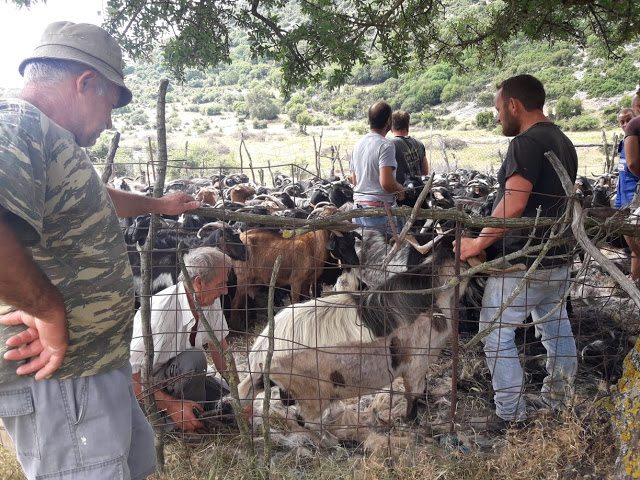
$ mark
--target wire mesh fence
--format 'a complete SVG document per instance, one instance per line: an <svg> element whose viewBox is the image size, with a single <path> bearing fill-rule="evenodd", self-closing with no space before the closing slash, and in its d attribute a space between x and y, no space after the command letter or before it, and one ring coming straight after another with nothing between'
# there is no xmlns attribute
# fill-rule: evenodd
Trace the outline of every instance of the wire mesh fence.
<svg viewBox="0 0 640 480"><path fill-rule="evenodd" d="M307 171L319 176L328 177L332 175L344 176L349 174L349 163L352 150L358 139L357 135L330 137L330 133L310 136L288 137L280 142L266 142L264 137L244 131L241 138L233 139L231 147L228 139L220 140L215 138L207 142L187 142L170 145L167 169L167 180L211 176L217 170L228 172L242 172L248 174L255 183L270 185L277 173L291 175ZM460 168L473 168L489 173L497 172L508 147L508 139L459 139L455 133L439 133L431 135L427 132L419 132L414 136L425 143L427 157L431 170L440 173L448 173ZM116 176L133 178L143 183L155 177L154 146L149 139L149 145L143 148L119 147L116 156ZM613 171L617 150L611 142L603 143L576 144L581 163L579 174L592 178Z"/></svg>
<svg viewBox="0 0 640 480"><path fill-rule="evenodd" d="M245 244L248 258L224 259L229 275L229 292L205 310L220 341L226 333L219 316L224 312L230 330L226 340L235 360L242 418L232 412L233 399L221 400L229 375L218 373L212 363L193 374L188 367L169 377L154 377L153 390L174 395L155 426L186 441L206 441L212 438L234 441L240 437L239 423L247 420L252 445L286 448L344 446L354 449L400 447L437 439L449 450L487 444L495 433L572 412L587 415L621 375L623 358L636 341L640 325L637 306L604 268L582 252L571 238L567 275L547 275L548 269L486 272L455 257L451 242L478 225L478 216L463 216L459 210L421 210L412 232L415 245L399 236L360 230L353 246L358 261L344 262L344 251L326 249L330 241L352 231L352 211L329 210L321 225L302 218L252 215L237 207L221 207L197 212L228 223L244 221L243 232L234 238L200 233L199 245L217 246L228 253L232 242ZM212 346L184 291L171 308L161 307L161 296L179 295L171 288L180 273L175 244L155 246L152 274L138 281L153 283L156 296L151 308L168 320L161 333L154 332L155 355L175 359L185 350ZM619 235L593 239L601 250L624 274L629 274L629 253ZM528 234L531 259L539 256L552 229L570 229L566 219L539 219L538 227ZM318 172L295 165L284 166L293 182L314 178ZM158 235L195 236L195 232L185 232L182 223L164 221ZM202 169L194 176L219 180L240 170L233 168ZM192 402L179 399L196 383L205 390ZM523 290L516 300L501 293L503 282ZM490 413L507 405L514 413L513 418L494 418ZM517 379L500 379L498 361L509 365L506 371ZM416 248L438 238L440 243L423 254ZM406 207L392 210L408 221L412 210ZM268 166L258 178L271 186ZM136 248L129 249L136 276ZM443 238L439 227L448 222L450 229ZM274 274L274 263L278 256L284 262ZM532 285L544 285L542 296ZM193 325L199 340L191 342ZM495 260L493 267L509 266ZM218 193L230 187L216 185ZM522 368L522 377L511 369ZM188 181L183 188L196 189Z"/></svg>

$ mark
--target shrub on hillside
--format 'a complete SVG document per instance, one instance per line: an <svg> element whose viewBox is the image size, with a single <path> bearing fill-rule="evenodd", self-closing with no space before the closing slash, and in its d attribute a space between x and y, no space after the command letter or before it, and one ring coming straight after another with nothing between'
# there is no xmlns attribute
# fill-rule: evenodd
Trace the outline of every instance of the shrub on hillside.
<svg viewBox="0 0 640 480"><path fill-rule="evenodd" d="M586 114L575 117L568 120L569 125L569 129L575 131L585 131L596 130L600 128L600 121L596 118L587 114Z"/></svg>
<svg viewBox="0 0 640 480"><path fill-rule="evenodd" d="M445 85L441 93L440 98L441 102L450 102L459 101L466 91L466 86L451 82Z"/></svg>
<svg viewBox="0 0 640 480"><path fill-rule="evenodd" d="M574 53L572 49L565 48L553 53L549 56L548 60L551 65L559 66L563 66L567 67L571 65Z"/></svg>
<svg viewBox="0 0 640 480"><path fill-rule="evenodd" d="M284 108L285 112L289 114L289 110L292 108L299 108L296 106L303 105L304 107L305 101L305 100L303 96L297 93L291 96L291 97L286 104Z"/></svg>
<svg viewBox="0 0 640 480"><path fill-rule="evenodd" d="M276 105L272 96L267 90L258 88L249 92L246 96L246 102L250 116L259 120L272 120L276 118L280 112L279 107Z"/></svg>
<svg viewBox="0 0 640 480"><path fill-rule="evenodd" d="M262 120L254 119L253 122L253 128L256 129L266 129L268 125L268 121L266 120Z"/></svg>
<svg viewBox="0 0 640 480"><path fill-rule="evenodd" d="M451 138L447 137L445 138L444 139L444 147L447 149L455 150L459 150L467 148L468 144L463 140L456 138Z"/></svg>
<svg viewBox="0 0 640 480"><path fill-rule="evenodd" d="M425 104L416 97L414 96L410 96L405 98L405 99L401 104L399 109L405 111L412 112L421 111Z"/></svg>
<svg viewBox="0 0 640 480"><path fill-rule="evenodd" d="M490 128L494 126L496 121L493 112L489 111L481 112L476 115L475 123L477 127L482 128Z"/></svg>
<svg viewBox="0 0 640 480"><path fill-rule="evenodd" d="M555 115L558 120L565 119L580 115L582 112L582 103L580 99L573 100L567 97L561 97L557 102L555 108Z"/></svg>
<svg viewBox="0 0 640 480"><path fill-rule="evenodd" d="M208 106L204 109L204 113L208 116L211 116L220 115L223 110L223 105L219 104L216 104Z"/></svg>
<svg viewBox="0 0 640 480"><path fill-rule="evenodd" d="M342 119L349 120L355 119L358 117L362 107L359 99L355 97L352 97L345 100L342 99L337 101L332 104L332 113L338 117Z"/></svg>
<svg viewBox="0 0 640 480"><path fill-rule="evenodd" d="M129 117L129 121L131 125L134 125L146 127L149 125L149 117L144 111L140 110L132 113Z"/></svg>
<svg viewBox="0 0 640 480"><path fill-rule="evenodd" d="M312 124L312 118L307 112L303 112L299 114L298 114L296 118L296 122L298 123L300 132L306 134L306 130L307 126Z"/></svg>
<svg viewBox="0 0 640 480"><path fill-rule="evenodd" d="M482 107L494 107L495 92L483 91L479 92L476 98L476 102L477 106Z"/></svg>
<svg viewBox="0 0 640 480"><path fill-rule="evenodd" d="M223 86L230 85L234 85L238 83L240 76L238 72L229 70L227 70L219 75L218 80L219 85Z"/></svg>
<svg viewBox="0 0 640 480"><path fill-rule="evenodd" d="M242 101L234 101L233 104L232 108L239 118L248 118L250 114L249 115L249 110L246 102Z"/></svg>
<svg viewBox="0 0 640 480"><path fill-rule="evenodd" d="M631 58L626 58L620 61L611 61L599 62L593 61L583 79L580 88L586 90L590 96L599 97L607 97L621 94L625 91L635 89L637 82L637 68Z"/></svg>
<svg viewBox="0 0 640 480"><path fill-rule="evenodd" d="M369 131L369 127L367 124L361 123L357 123L355 124L349 125L348 129L352 132L356 133L360 135L366 135Z"/></svg>
<svg viewBox="0 0 640 480"><path fill-rule="evenodd" d="M292 104L288 103L287 105L287 109L286 111L289 116L290 119L295 120L296 117L301 113L306 111L307 110L306 106L302 103L296 103Z"/></svg>
<svg viewBox="0 0 640 480"><path fill-rule="evenodd" d="M431 111L427 111L422 114L421 119L422 123L427 127L431 127L441 129L448 129L453 128L457 121L453 118L445 119L437 115Z"/></svg>

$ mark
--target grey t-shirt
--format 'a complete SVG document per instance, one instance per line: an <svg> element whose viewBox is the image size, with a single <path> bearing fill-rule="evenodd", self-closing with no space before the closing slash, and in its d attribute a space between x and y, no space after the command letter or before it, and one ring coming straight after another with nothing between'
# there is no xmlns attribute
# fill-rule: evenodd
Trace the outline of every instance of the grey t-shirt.
<svg viewBox="0 0 640 480"><path fill-rule="evenodd" d="M357 143L354 148L350 165L350 170L356 174L356 184L354 192L354 201L386 201L393 205L395 199L394 195L386 192L382 187L380 183L380 168L388 166L393 167L395 173L397 166L395 155L395 146L390 140L377 133L370 132Z"/></svg>

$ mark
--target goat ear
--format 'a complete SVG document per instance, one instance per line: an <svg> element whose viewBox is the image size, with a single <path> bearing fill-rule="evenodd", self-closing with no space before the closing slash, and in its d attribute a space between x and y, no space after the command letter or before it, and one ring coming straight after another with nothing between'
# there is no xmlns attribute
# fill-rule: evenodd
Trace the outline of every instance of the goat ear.
<svg viewBox="0 0 640 480"><path fill-rule="evenodd" d="M352 231L353 235L357 238L361 240L363 239L361 238L363 238L361 234L357 233L356 231Z"/></svg>
<svg viewBox="0 0 640 480"><path fill-rule="evenodd" d="M326 249L331 251L332 250L336 248L336 242L335 237L331 237L327 242L326 245Z"/></svg>

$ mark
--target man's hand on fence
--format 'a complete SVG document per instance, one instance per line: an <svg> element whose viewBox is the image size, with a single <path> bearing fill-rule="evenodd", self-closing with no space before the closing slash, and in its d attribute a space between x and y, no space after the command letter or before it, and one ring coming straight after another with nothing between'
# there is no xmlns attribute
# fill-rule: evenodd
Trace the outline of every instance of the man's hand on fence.
<svg viewBox="0 0 640 480"><path fill-rule="evenodd" d="M484 249L479 243L477 238L461 238L459 242L459 248L457 240L453 242L453 247L454 253L458 247L460 250L460 259L465 262L469 257L474 257L482 253Z"/></svg>
<svg viewBox="0 0 640 480"><path fill-rule="evenodd" d="M161 213L172 215L176 215L188 210L192 210L200 207L200 202L183 192L177 192L160 198L162 205L160 209Z"/></svg>

